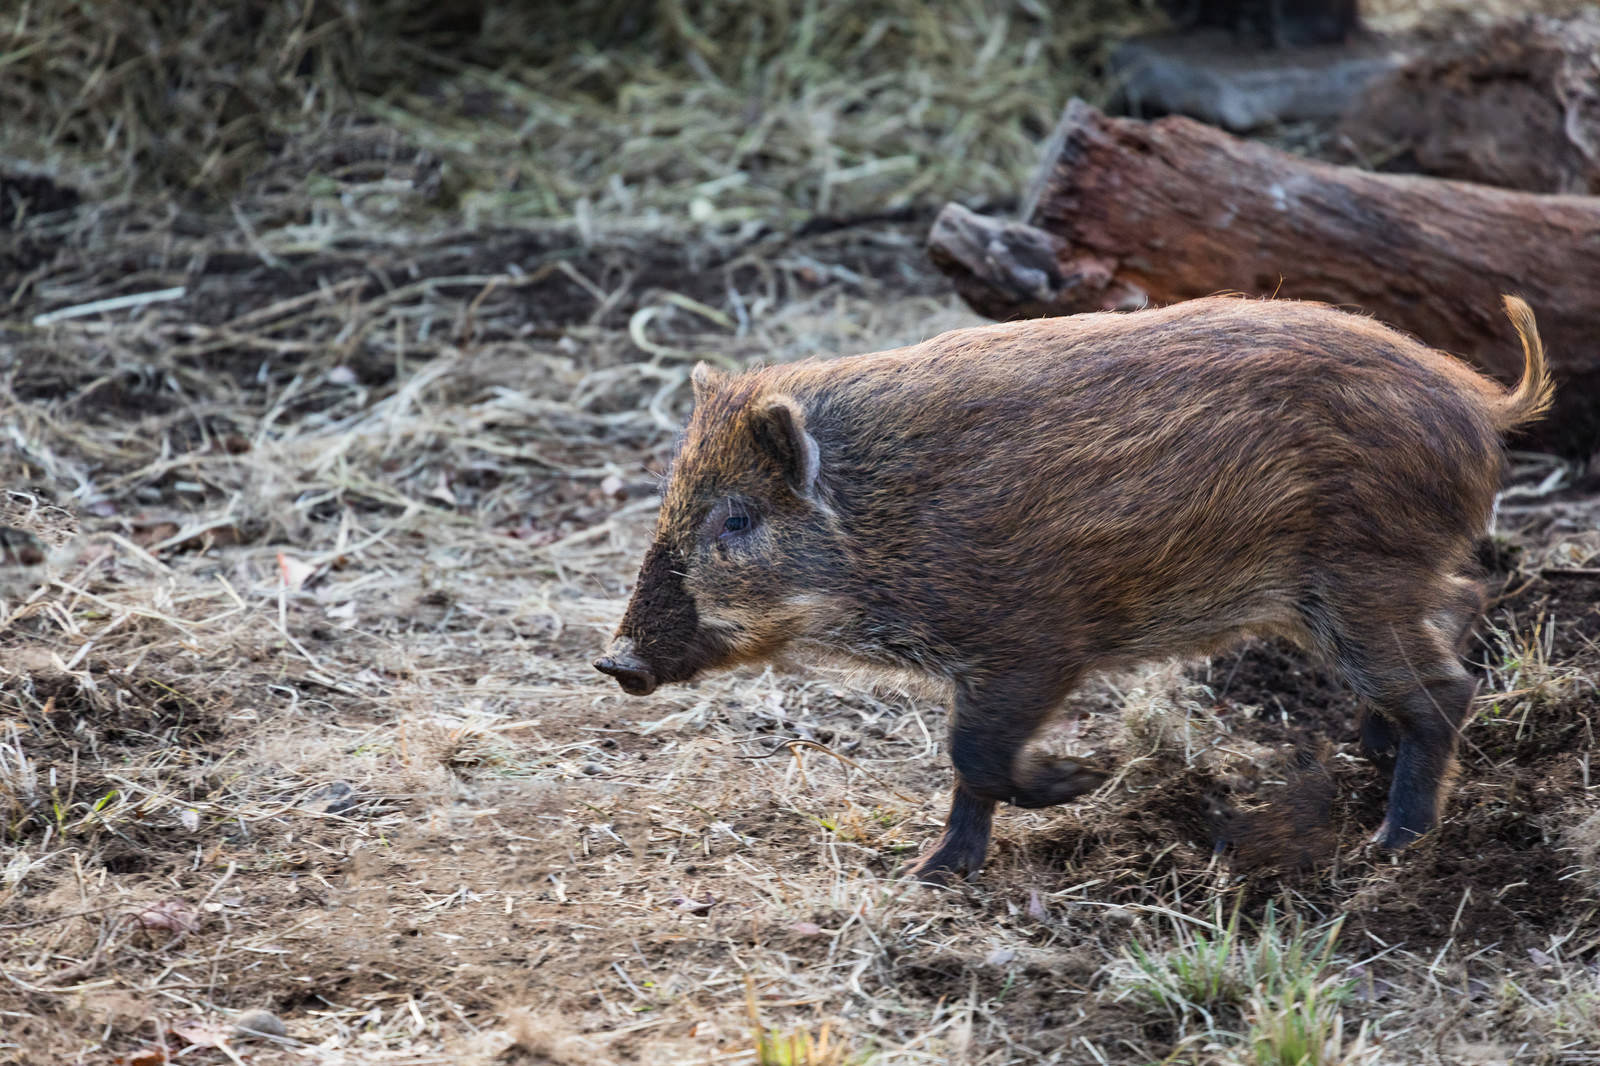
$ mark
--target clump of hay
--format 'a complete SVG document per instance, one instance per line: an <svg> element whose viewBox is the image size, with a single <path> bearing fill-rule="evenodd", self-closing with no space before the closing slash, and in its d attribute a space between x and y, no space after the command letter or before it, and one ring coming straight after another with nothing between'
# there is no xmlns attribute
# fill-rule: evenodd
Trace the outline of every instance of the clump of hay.
<svg viewBox="0 0 1600 1066"><path fill-rule="evenodd" d="M13 158L66 163L112 185L127 183L139 188L226 195L297 131L353 104L356 88L379 89L400 70L395 51L403 40L425 47L452 41L449 30L462 25L460 16L429 14L435 6L416 0L363 0L350 4L319 0L242 5L99 5L60 0L40 0L19 6L0 28L0 49L6 76L0 80L0 107L8 116L0 149Z"/></svg>
<svg viewBox="0 0 1600 1066"><path fill-rule="evenodd" d="M46 503L32 493L18 490L0 490L0 526L31 534L51 547L59 547L78 533L77 519L68 510Z"/></svg>
<svg viewBox="0 0 1600 1066"><path fill-rule="evenodd" d="M1124 746L1130 757L1136 759L1153 758L1164 767L1169 761L1185 767L1195 764L1228 732L1211 708L1215 701L1206 687L1189 677L1180 661L1169 661L1130 674L1116 687L1121 698L1121 722Z"/></svg>
<svg viewBox="0 0 1600 1066"><path fill-rule="evenodd" d="M651 5L595 0L564 5L558 19L542 8L486 0L442 7L415 0L313 0L220 8L200 4L88 6L65 0L37 0L0 27L7 78L0 80L0 106L8 116L0 151L104 185L226 200L293 139L342 115L381 122L449 161L451 176L446 198L476 213L569 218L654 211L739 222L797 205L817 214L891 210L950 196L1014 196L1065 99L1095 92L1098 49L1148 15L1117 0L937 8L907 0L793 5L782 0L679 0ZM338 167L298 176L310 189Z"/></svg>

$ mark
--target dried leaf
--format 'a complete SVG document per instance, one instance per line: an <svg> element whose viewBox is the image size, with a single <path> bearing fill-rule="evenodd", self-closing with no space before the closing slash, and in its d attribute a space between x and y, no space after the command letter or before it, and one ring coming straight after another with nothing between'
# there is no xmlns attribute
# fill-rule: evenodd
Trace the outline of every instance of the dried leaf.
<svg viewBox="0 0 1600 1066"><path fill-rule="evenodd" d="M708 912L718 901L713 895L708 894L703 901L684 896L674 897L670 902L674 903L679 911L690 914L702 915Z"/></svg>
<svg viewBox="0 0 1600 1066"><path fill-rule="evenodd" d="M160 901L138 913L137 920L142 928L153 930L165 930L176 936L188 935L199 928L200 920L193 906L185 900L175 897Z"/></svg>
<svg viewBox="0 0 1600 1066"><path fill-rule="evenodd" d="M169 521L158 522L136 525L129 531L129 538L133 543L146 548L166 540L179 533L180 527L177 523Z"/></svg>
<svg viewBox="0 0 1600 1066"><path fill-rule="evenodd" d="M229 1031L226 1027L196 1019L175 1024L170 1027L170 1032L191 1044L200 1047L221 1047L227 1044Z"/></svg>
<svg viewBox="0 0 1600 1066"><path fill-rule="evenodd" d="M441 470L438 476L437 483L427 494L430 498L437 499L451 507L458 507L458 500L451 488L446 473Z"/></svg>
<svg viewBox="0 0 1600 1066"><path fill-rule="evenodd" d="M282 582L290 591L298 592L316 571L316 567L279 552L277 558Z"/></svg>
<svg viewBox="0 0 1600 1066"><path fill-rule="evenodd" d="M164 1049L156 1048L128 1058L120 1058L116 1060L119 1066L163 1066L170 1061Z"/></svg>

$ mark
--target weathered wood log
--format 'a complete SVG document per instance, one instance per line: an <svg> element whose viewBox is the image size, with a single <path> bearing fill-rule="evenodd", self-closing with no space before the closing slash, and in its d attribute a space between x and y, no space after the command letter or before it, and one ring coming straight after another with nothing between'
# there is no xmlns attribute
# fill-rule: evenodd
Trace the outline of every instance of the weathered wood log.
<svg viewBox="0 0 1600 1066"><path fill-rule="evenodd" d="M1600 197L1536 195L1432 178L1378 174L1311 161L1178 117L1147 123L1107 117L1080 101L1072 101L1058 127L1018 224L979 216L952 203L942 211L929 236L929 253L974 309L997 320L1163 304L1225 291L1323 301L1366 312L1468 360L1502 381L1514 381L1521 369L1521 351L1500 307L1500 293L1519 293L1533 306L1559 383L1555 409L1525 442L1579 456L1600 450Z"/></svg>
<svg viewBox="0 0 1600 1066"><path fill-rule="evenodd" d="M1536 14L1468 29L1460 38L1419 51L1406 64L1370 81L1361 100L1345 112L1339 124L1339 142L1349 148L1350 158L1385 171L1419 173L1533 192L1600 194L1600 12L1588 11L1564 19Z"/></svg>

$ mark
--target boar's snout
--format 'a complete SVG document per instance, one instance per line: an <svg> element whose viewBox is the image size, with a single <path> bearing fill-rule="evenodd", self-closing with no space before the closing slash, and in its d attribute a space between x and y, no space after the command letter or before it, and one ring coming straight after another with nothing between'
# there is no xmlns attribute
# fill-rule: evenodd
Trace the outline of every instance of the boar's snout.
<svg viewBox="0 0 1600 1066"><path fill-rule="evenodd" d="M679 551L658 541L646 554L633 595L614 638L606 653L593 664L597 670L614 678L626 693L636 696L648 695L661 684L687 680L696 675L712 659L712 646L707 635L701 632L694 600L684 586L683 577L688 567Z"/></svg>
<svg viewBox="0 0 1600 1066"><path fill-rule="evenodd" d="M593 664L597 670L614 678L622 689L631 696L644 696L650 694L657 687L658 679L648 665L633 653L630 641L618 641L604 656L596 660Z"/></svg>

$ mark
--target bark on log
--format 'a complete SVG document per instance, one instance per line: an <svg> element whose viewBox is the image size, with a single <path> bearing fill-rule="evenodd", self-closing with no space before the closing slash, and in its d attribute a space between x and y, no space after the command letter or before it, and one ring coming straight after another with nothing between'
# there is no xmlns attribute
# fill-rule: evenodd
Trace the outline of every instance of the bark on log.
<svg viewBox="0 0 1600 1066"><path fill-rule="evenodd" d="M930 254L970 305L990 318L1009 319L1168 303L1225 291L1323 301L1366 312L1470 361L1502 381L1514 381L1521 369L1521 351L1500 307L1500 293L1521 294L1533 307L1559 384L1555 410L1525 438L1532 445L1585 456L1600 448L1600 197L1537 195L1429 178L1378 174L1306 160L1179 117L1150 123L1108 118L1080 100L1069 104L1029 196L1022 224L985 218L953 204L943 209L929 237Z"/></svg>
<svg viewBox="0 0 1600 1066"><path fill-rule="evenodd" d="M1471 29L1460 39L1425 49L1404 65L1372 81L1358 104L1346 111L1339 125L1339 141L1348 147L1350 161L1367 162L1384 171L1418 173L1534 192L1600 194L1600 12L1590 11L1566 19L1534 15Z"/></svg>

